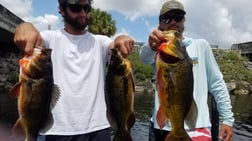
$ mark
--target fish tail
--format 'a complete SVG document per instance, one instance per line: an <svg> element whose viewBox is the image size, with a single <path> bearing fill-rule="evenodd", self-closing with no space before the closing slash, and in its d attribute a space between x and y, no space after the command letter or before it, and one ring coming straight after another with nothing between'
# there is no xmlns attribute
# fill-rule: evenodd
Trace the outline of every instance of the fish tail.
<svg viewBox="0 0 252 141"><path fill-rule="evenodd" d="M192 140L189 135L188 135L186 131L183 131L185 132L178 134L180 135L175 135L171 132L166 136L165 141L192 141Z"/></svg>
<svg viewBox="0 0 252 141"><path fill-rule="evenodd" d="M198 111L197 106L195 101L193 100L189 111L185 119L186 124L187 124L190 129L194 129L196 127L196 123L198 114Z"/></svg>
<svg viewBox="0 0 252 141"><path fill-rule="evenodd" d="M133 126L135 122L135 115L132 111L132 114L129 116L127 124L128 129L130 130Z"/></svg>
<svg viewBox="0 0 252 141"><path fill-rule="evenodd" d="M127 131L123 133L121 132L122 133L117 132L114 137L113 140L114 141L132 141L132 138L129 131Z"/></svg>

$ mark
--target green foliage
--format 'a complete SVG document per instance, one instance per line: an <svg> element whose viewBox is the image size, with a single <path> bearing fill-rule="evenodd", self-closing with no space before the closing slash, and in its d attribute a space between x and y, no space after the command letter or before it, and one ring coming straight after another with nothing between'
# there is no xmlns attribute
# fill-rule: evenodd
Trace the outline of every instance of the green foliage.
<svg viewBox="0 0 252 141"><path fill-rule="evenodd" d="M152 68L150 65L143 64L141 60L140 61L138 52L133 52L129 55L129 59L131 60L134 73L135 79L136 77L136 82L139 83L143 82L147 80L150 80L151 79L153 75Z"/></svg>
<svg viewBox="0 0 252 141"><path fill-rule="evenodd" d="M111 15L106 12L99 9L96 9L92 8L91 13L90 24L89 22L88 31L90 31L92 33L97 34L106 35L110 37L114 35L116 33L115 20L113 20Z"/></svg>
<svg viewBox="0 0 252 141"><path fill-rule="evenodd" d="M213 50L216 60L220 68L220 69L223 74L224 80L227 82L235 81L237 88L239 88L243 86L241 81L246 81L252 84L252 71L247 68L246 68L248 61L247 57L240 56L237 52L218 49L214 50ZM152 67L149 65L143 64L139 57L138 51L134 52L132 52L129 57L130 61L131 60L134 73L136 80L137 84L142 83L147 81L145 80L150 80L153 76Z"/></svg>
<svg viewBox="0 0 252 141"><path fill-rule="evenodd" d="M252 84L252 71L246 68L246 64L248 61L248 59L246 57L240 56L237 52L233 51L229 51L221 50L217 49L219 50L213 50L215 55L216 60L223 74L224 78L224 79L226 82L235 81L238 87L241 81L246 81Z"/></svg>
<svg viewBox="0 0 252 141"><path fill-rule="evenodd" d="M12 72L11 71L7 77L7 80L11 83L16 84L14 83L18 82L19 78L19 74L17 72L13 71Z"/></svg>

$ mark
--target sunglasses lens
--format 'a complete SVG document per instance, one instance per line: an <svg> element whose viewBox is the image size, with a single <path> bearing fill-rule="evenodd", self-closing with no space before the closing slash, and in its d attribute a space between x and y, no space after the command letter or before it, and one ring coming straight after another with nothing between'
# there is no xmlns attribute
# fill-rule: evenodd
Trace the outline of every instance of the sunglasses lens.
<svg viewBox="0 0 252 141"><path fill-rule="evenodd" d="M91 11L91 6L88 4L87 4L82 7L85 12L88 13Z"/></svg>
<svg viewBox="0 0 252 141"><path fill-rule="evenodd" d="M89 13L91 10L91 6L88 4L84 5L74 4L72 5L68 5L69 8L72 12L77 13L81 11L82 9L87 13Z"/></svg>
<svg viewBox="0 0 252 141"><path fill-rule="evenodd" d="M166 16L160 17L160 21L166 24L169 24L174 18L175 22L179 22L185 17L182 15L176 15L172 16Z"/></svg>
<svg viewBox="0 0 252 141"><path fill-rule="evenodd" d="M172 19L170 18L165 18L161 20L163 21L161 22L168 24L170 23Z"/></svg>
<svg viewBox="0 0 252 141"><path fill-rule="evenodd" d="M172 18L177 22L179 22L185 17L183 15L177 15Z"/></svg>

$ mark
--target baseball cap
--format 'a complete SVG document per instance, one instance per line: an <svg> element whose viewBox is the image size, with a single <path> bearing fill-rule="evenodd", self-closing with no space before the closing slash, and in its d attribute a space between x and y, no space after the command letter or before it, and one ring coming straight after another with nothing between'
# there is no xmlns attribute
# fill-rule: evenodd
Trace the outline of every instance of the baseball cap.
<svg viewBox="0 0 252 141"><path fill-rule="evenodd" d="M183 4L175 0L170 0L166 2L162 5L160 12L160 15L162 15L166 13L171 10L179 10L183 13L181 14L186 14L186 12L185 12Z"/></svg>
<svg viewBox="0 0 252 141"><path fill-rule="evenodd" d="M78 3L78 0L58 0L59 4L64 4L65 3L70 4L74 4Z"/></svg>

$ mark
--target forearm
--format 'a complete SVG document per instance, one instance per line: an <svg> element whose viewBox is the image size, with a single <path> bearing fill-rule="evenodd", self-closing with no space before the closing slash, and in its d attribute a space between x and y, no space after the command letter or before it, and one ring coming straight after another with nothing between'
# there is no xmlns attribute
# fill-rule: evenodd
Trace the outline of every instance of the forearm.
<svg viewBox="0 0 252 141"><path fill-rule="evenodd" d="M209 77L208 78L209 84L208 89L209 87L209 92L213 95L217 104L217 108L219 113L221 122L224 124L232 127L234 122L233 114L232 109L230 97L227 87L222 74L218 67L217 63L213 60L210 59L209 61L213 63L209 63L211 67L211 71L208 73Z"/></svg>
<svg viewBox="0 0 252 141"><path fill-rule="evenodd" d="M218 112L219 110L220 120L222 123L223 124L227 125L232 127L234 122L234 119L232 109L231 102L228 95L227 97L226 95L226 97L220 100L219 101L217 104Z"/></svg>
<svg viewBox="0 0 252 141"><path fill-rule="evenodd" d="M14 43L22 50L26 53L29 54L31 54L33 51L34 46L41 46L43 44L43 40L40 35L39 31L30 23L28 22L23 22L25 23L21 23L16 29L16 31L14 37Z"/></svg>
<svg viewBox="0 0 252 141"><path fill-rule="evenodd" d="M210 92L214 97L217 104L217 109L219 113L221 122L226 125L231 126L233 126L234 121L232 109L230 97L228 90L226 86L226 84L220 71L216 71L214 76L214 74L211 75L212 78L210 83L212 84L210 85L209 86L209 90Z"/></svg>
<svg viewBox="0 0 252 141"><path fill-rule="evenodd" d="M155 55L156 52L151 49L148 44L149 43L146 43L142 46L141 47L140 51L139 56L143 63L148 64L152 64L154 63L154 59Z"/></svg>

